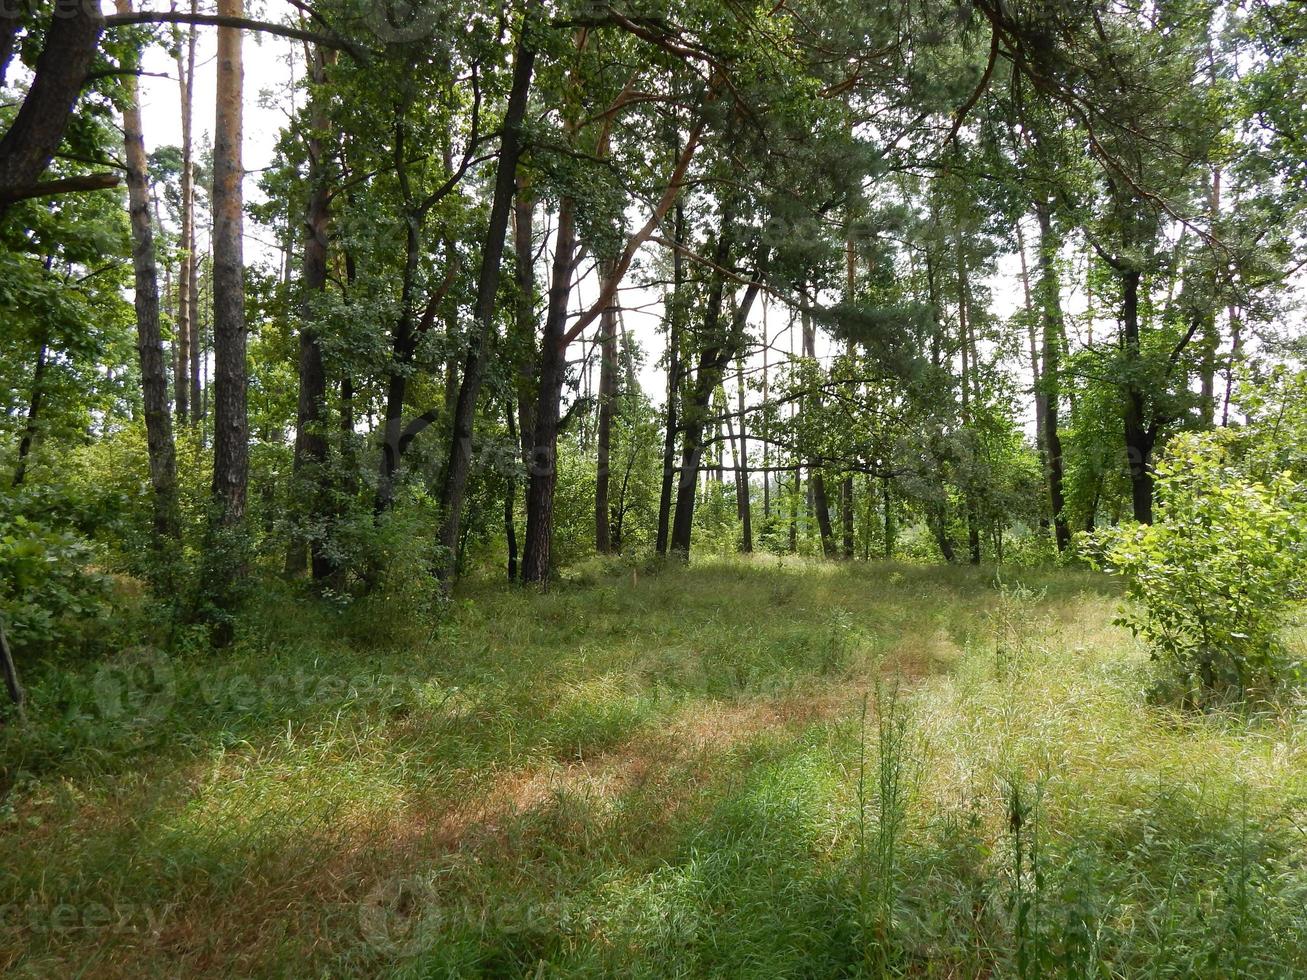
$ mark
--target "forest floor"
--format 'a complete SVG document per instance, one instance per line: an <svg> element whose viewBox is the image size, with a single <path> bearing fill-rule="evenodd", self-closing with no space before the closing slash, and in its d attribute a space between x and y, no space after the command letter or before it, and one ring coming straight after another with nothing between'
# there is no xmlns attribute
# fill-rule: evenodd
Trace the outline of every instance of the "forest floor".
<svg viewBox="0 0 1307 980"><path fill-rule="evenodd" d="M230 655L125 653L108 663L30 673L31 719L0 728L0 974L43 977L336 976L1307 976L1307 712L1290 706L1261 716L1187 715L1148 704L1149 660L1113 619L1120 601L1112 580L1080 572L921 567L883 564L838 566L764 559L703 562L683 571L578 573L543 596L496 584L472 585L438 621L268 603L248 640Z"/></svg>

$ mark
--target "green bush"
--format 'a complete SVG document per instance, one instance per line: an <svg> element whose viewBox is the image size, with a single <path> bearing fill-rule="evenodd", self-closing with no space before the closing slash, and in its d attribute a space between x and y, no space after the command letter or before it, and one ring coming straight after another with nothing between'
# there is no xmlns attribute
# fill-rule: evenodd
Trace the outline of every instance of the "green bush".
<svg viewBox="0 0 1307 980"><path fill-rule="evenodd" d="M1171 445L1157 469L1160 503L1157 523L1151 526L1131 526L1103 533L1104 564L1126 576L1131 604L1119 621L1145 641L1190 703L1233 693L1244 698L1252 688L1266 689L1297 671L1282 643L1281 632L1294 603L1302 598L1307 580L1307 507L1302 503L1301 488L1285 473L1258 482L1233 463L1228 450L1234 437L1226 432L1181 435Z"/></svg>
<svg viewBox="0 0 1307 980"><path fill-rule="evenodd" d="M93 550L87 542L73 533L44 526L20 514L6 514L0 534L0 614L9 638L16 649L46 649L73 641L84 635L86 621L100 619L106 612L107 579L92 569Z"/></svg>

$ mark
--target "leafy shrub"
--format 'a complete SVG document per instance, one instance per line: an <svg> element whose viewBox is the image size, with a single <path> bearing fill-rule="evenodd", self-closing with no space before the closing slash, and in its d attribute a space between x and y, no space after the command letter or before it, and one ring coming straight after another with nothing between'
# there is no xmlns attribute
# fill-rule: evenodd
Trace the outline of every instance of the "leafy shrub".
<svg viewBox="0 0 1307 980"><path fill-rule="evenodd" d="M1157 524L1112 530L1103 534L1105 565L1127 577L1127 594L1134 602L1118 620L1147 642L1155 659L1164 663L1187 701L1205 700L1218 693L1246 694L1251 687L1268 687L1294 671L1279 635L1294 602L1302 598L1307 584L1307 508L1301 503L1301 489L1286 473L1258 482L1232 463L1227 450L1234 436L1218 432L1182 435L1171 444L1157 471L1160 502Z"/></svg>
<svg viewBox="0 0 1307 980"><path fill-rule="evenodd" d="M97 619L105 613L107 579L91 569L92 547L76 534L46 527L22 514L6 514L0 534L0 612L7 634L16 649L43 649L69 642L79 637L86 621Z"/></svg>

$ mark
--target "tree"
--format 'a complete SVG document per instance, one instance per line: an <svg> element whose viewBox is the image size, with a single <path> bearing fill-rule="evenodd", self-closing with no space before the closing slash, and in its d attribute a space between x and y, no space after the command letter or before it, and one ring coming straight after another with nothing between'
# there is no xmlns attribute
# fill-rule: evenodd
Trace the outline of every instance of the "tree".
<svg viewBox="0 0 1307 980"><path fill-rule="evenodd" d="M135 78L129 74L123 84L123 124L130 218L133 241L132 256L135 275L135 300L137 336L151 484L153 488L154 535L160 568L167 568L172 562L179 540L176 461L172 430L166 365L159 319L159 290L153 231L149 209L150 203L147 162ZM130 0L116 0L119 12L130 11Z"/></svg>

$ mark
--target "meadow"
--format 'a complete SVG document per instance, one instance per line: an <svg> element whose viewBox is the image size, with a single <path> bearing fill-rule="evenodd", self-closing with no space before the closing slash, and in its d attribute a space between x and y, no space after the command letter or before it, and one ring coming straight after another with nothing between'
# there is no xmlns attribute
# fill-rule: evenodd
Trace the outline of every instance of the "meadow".
<svg viewBox="0 0 1307 980"><path fill-rule="evenodd" d="M1182 712L1149 701L1150 661L1116 619L1121 600L1114 580L1087 572L717 559L657 572L593 564L562 578L547 593L470 581L438 616L397 615L378 604L334 611L269 594L237 647L223 655L130 649L100 663L44 663L30 672L28 719L0 723L0 974L17 977L210 976L1307 977L1307 715L1300 703L1227 713Z"/></svg>

